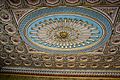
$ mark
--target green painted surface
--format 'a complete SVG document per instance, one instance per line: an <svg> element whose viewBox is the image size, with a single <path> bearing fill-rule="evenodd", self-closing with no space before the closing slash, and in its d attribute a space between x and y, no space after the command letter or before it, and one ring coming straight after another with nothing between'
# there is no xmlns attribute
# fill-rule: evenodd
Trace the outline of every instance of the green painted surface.
<svg viewBox="0 0 120 80"><path fill-rule="evenodd" d="M84 78L86 77L81 78L77 77L79 78L70 78L68 77L69 78L64 78L60 77L62 78L58 77L60 78L54 77L43 77L31 75L32 76L22 76L16 75L18 76L14 75L1 75L0 73L0 80L120 80L120 78L100 78L102 77L98 78L94 78L92 77Z"/></svg>
<svg viewBox="0 0 120 80"><path fill-rule="evenodd" d="M1 75L0 76L0 80L81 80L83 79L70 78L56 78L52 77L54 78L50 77L37 77L31 76L33 77L29 76L22 76L8 75L3 75L5 76Z"/></svg>

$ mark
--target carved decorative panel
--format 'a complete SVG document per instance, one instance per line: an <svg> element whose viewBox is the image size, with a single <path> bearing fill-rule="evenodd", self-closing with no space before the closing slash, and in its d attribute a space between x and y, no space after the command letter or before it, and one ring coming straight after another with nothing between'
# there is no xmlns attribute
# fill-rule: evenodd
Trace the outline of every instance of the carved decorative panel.
<svg viewBox="0 0 120 80"><path fill-rule="evenodd" d="M0 73L14 73L25 74L46 75L63 76L72 76L76 77L81 76L104 76L108 77L109 76L120 77L120 8L119 10L120 4L120 0L8 0L4 1L2 0L0 2L0 62Z"/></svg>

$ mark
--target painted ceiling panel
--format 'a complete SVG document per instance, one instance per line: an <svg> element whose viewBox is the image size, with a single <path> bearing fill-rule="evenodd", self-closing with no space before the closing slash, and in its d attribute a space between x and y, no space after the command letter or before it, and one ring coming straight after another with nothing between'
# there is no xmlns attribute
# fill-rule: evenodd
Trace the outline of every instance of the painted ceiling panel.
<svg viewBox="0 0 120 80"><path fill-rule="evenodd" d="M7 0L5 1L1 0L0 5L0 62L0 73L12 73L27 74L46 75L46 76L50 75L59 76L57 75L64 76L72 76L76 77L83 76L104 76L108 77L109 76L120 77L120 11L119 7L120 1L118 0L79 0L16 0Z"/></svg>

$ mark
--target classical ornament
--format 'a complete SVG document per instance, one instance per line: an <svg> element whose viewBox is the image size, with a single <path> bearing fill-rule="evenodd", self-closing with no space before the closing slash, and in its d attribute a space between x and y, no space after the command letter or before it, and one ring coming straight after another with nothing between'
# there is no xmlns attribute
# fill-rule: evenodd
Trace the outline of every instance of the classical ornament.
<svg viewBox="0 0 120 80"><path fill-rule="evenodd" d="M16 0L4 0L6 1L1 0L0 3L0 59L1 63L0 68L0 72L6 73L27 74L41 75L60 76L72 76L76 77L83 76L102 76L100 77L107 76L116 77L120 76L120 46L120 34L119 36L120 31L119 27L120 19L119 5L120 1L118 0ZM55 5L57 7L51 7Z"/></svg>
<svg viewBox="0 0 120 80"><path fill-rule="evenodd" d="M11 17L9 13L5 10L1 10L0 13L0 18L1 20L6 22L9 21L10 21Z"/></svg>
<svg viewBox="0 0 120 80"><path fill-rule="evenodd" d="M91 51L99 47L105 43L109 38L111 34L111 26L109 20L107 19L108 18L103 16L99 13L93 11L95 10L90 10L86 8L79 7L79 8L60 7L56 7L58 8L46 9L48 8L42 9L38 9L34 11L32 11L28 14L24 16L21 20L19 24L19 31L23 40L30 46L42 51L52 53L75 53ZM91 15L90 11L93 12ZM86 11L81 11L84 10ZM95 15L92 14L94 13Z"/></svg>

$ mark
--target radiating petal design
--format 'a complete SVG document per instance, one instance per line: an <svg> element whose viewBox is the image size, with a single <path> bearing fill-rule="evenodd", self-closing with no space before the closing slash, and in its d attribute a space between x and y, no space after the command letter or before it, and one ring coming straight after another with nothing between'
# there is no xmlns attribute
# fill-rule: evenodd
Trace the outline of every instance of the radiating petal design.
<svg viewBox="0 0 120 80"><path fill-rule="evenodd" d="M55 8L50 8L52 9L47 8L34 10L28 14L24 16L21 20L19 24L19 31L23 40L30 46L42 51L52 53L75 53L91 51L99 47L105 43L109 38L111 34L111 28L110 21L105 16L101 15L103 13L95 12L95 11L91 9L92 10L82 7L77 8L63 7L59 7Z"/></svg>

